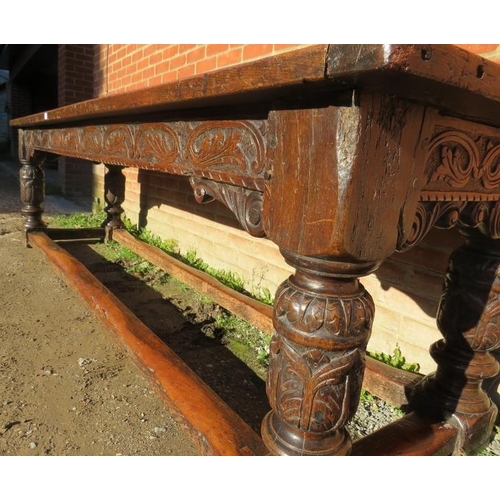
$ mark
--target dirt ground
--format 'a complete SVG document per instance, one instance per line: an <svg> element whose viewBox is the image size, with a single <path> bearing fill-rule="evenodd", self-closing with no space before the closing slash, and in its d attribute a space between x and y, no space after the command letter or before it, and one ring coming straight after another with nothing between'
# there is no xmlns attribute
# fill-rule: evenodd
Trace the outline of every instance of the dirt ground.
<svg viewBox="0 0 500 500"><path fill-rule="evenodd" d="M191 456L199 454L185 431L173 418L145 375L113 340L111 335L77 294L65 284L37 248L27 248L23 239L16 165L0 160L0 456L29 456L33 455L84 456ZM221 332L216 319L226 312L179 282L146 267L138 273L126 272L110 247L97 244L65 243L64 248L75 256L154 332L234 410L258 433L263 416L269 411L264 382L265 369L254 358L242 356L242 345L236 342L229 346L225 333ZM399 417L399 413L383 401L361 401L358 413L348 427L355 440ZM47 219L55 212L81 210L62 199L48 196L45 205ZM490 454L500 454L499 440L490 445Z"/></svg>
<svg viewBox="0 0 500 500"><path fill-rule="evenodd" d="M23 238L16 164L0 160L0 266L2 311L0 317L0 455L92 455L197 455L198 451L192 444L185 430L177 424L153 389L150 381L113 340L115 340L77 294L63 282L37 248L26 248ZM64 248L81 260L108 288L163 340L258 433L263 416L269 411L263 377L265 370L256 366L251 369L228 349L216 324L216 318L226 312L176 280L154 274L140 278L125 271L112 255L101 255L114 251L101 244L66 243ZM63 199L47 196L44 217L47 221L55 212L79 210ZM46 172L49 182L53 172Z"/></svg>
<svg viewBox="0 0 500 500"><path fill-rule="evenodd" d="M1 307L0 326L0 455L197 455L186 435L169 414L138 367L111 341L109 334L94 317L82 300L59 279L37 249L28 248L24 245L21 230L22 220L17 211L17 178L2 174L0 181L0 300Z"/></svg>

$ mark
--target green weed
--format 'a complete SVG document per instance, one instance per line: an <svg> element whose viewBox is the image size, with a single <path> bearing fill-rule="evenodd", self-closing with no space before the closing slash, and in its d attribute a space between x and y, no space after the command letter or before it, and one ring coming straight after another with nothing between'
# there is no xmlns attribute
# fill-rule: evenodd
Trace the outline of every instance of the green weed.
<svg viewBox="0 0 500 500"><path fill-rule="evenodd" d="M375 397L370 393L364 389L362 387L360 395L360 401L364 401L371 402L375 401Z"/></svg>
<svg viewBox="0 0 500 500"><path fill-rule="evenodd" d="M80 213L67 215L56 215L49 218L49 222L53 227L74 229L77 228L89 228L100 227L105 219L104 214Z"/></svg>
<svg viewBox="0 0 500 500"><path fill-rule="evenodd" d="M137 225L132 224L130 220L124 217L123 221L125 226L129 233L144 242L156 247L160 249L166 253L173 256L178 256L179 253L178 248L178 244L174 239L165 240L155 235L145 228L138 228Z"/></svg>
<svg viewBox="0 0 500 500"><path fill-rule="evenodd" d="M263 303L272 306L274 302L274 299L269 289L267 288L262 288L257 292L259 293L254 293L254 298Z"/></svg>
<svg viewBox="0 0 500 500"><path fill-rule="evenodd" d="M245 281L235 273L231 271L217 269L210 266L200 258L197 255L196 250L190 249L184 256L180 255L179 258L182 262L211 276L230 288L241 293L246 293L245 285Z"/></svg>
<svg viewBox="0 0 500 500"><path fill-rule="evenodd" d="M418 373L420 369L420 365L417 363L408 363L402 353L399 347L397 345L392 354L393 355L389 354L372 352L366 352L369 356L390 366L410 372L414 373Z"/></svg>
<svg viewBox="0 0 500 500"><path fill-rule="evenodd" d="M256 353L256 358L259 364L263 367L267 367L269 362L269 348L271 337L257 328L251 325L247 322L235 316L228 314L222 314L216 317L215 323L217 327L225 332L225 336L232 342L238 342L245 345Z"/></svg>

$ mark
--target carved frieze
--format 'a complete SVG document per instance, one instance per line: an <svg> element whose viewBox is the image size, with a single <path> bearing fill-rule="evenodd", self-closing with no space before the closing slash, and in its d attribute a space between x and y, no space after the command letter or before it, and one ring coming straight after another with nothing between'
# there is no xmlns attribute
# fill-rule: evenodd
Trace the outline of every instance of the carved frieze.
<svg viewBox="0 0 500 500"><path fill-rule="evenodd" d="M21 151L25 157L35 150L48 151L61 155L77 157L113 165L130 166L161 171L174 174L195 176L244 187L259 191L263 191L266 154L266 123L262 120L215 120L200 122L181 122L130 124L117 124L55 129L24 130L20 136L22 143Z"/></svg>
<svg viewBox="0 0 500 500"><path fill-rule="evenodd" d="M500 196L498 190L500 186L500 139L499 135L488 134L488 130L480 130L476 128L472 131L464 131L447 125L437 126L432 138L424 142L423 146L427 151L425 163L425 181L422 189L421 200L426 201L448 200L483 201L498 200Z"/></svg>
<svg viewBox="0 0 500 500"><path fill-rule="evenodd" d="M415 245L423 239L433 226L442 229L449 229L460 223L460 225L471 228L478 228L492 239L500 239L500 202L448 201L424 201L417 204L417 208L410 234L404 237L400 226L399 229L399 239L397 245L397 251L403 251L407 250Z"/></svg>
<svg viewBox="0 0 500 500"><path fill-rule="evenodd" d="M424 174L414 220L409 235L400 226L397 250L402 251L409 249L420 241L432 227L447 229L459 224L466 227L479 229L493 239L500 239L500 135L490 127L476 124L468 129L464 129L462 121L448 117L441 117L431 137L423 141L422 145L426 150Z"/></svg>

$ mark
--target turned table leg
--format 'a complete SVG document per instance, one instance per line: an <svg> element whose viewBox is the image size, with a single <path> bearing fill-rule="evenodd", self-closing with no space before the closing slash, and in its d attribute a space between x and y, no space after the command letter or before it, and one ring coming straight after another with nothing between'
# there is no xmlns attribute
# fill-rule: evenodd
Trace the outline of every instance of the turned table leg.
<svg viewBox="0 0 500 500"><path fill-rule="evenodd" d="M45 194L45 178L43 169L41 167L45 157L44 155L34 155L28 159L20 159L22 166L20 170L20 195L23 205L21 211L25 218L23 226L26 233L35 230L44 230L46 226L42 219L43 208L41 206L44 200Z"/></svg>
<svg viewBox="0 0 500 500"><path fill-rule="evenodd" d="M462 228L466 243L454 252L451 256L437 318L438 326L444 337L431 347L431 354L438 365L436 373L424 380L414 393L412 403L419 411L448 421L459 429L459 437L456 452L460 453L462 449L474 450L485 445L489 437L498 411L483 389L483 381L498 374L499 364L491 352L500 347L500 241L491 239L476 230Z"/></svg>
<svg viewBox="0 0 500 500"><path fill-rule="evenodd" d="M273 318L275 331L271 344L270 364L267 383L267 391L272 410L265 418L262 425L262 433L264 441L271 453L285 455L344 455L350 452L351 440L344 426L357 410L365 362L365 350L371 330L374 308L372 298L359 282L357 276L365 274L365 269L345 268L346 264L294 256L284 252L286 260L296 268L296 273L283 283L277 292Z"/></svg>
<svg viewBox="0 0 500 500"><path fill-rule="evenodd" d="M125 176L122 171L123 167L111 165L106 165L107 171L104 178L104 183L106 206L104 209L107 214L106 219L101 226L105 228L106 234L105 240L107 241L111 239L113 230L118 229L122 229L124 225L121 219L121 215L124 211L121 205L125 199Z"/></svg>

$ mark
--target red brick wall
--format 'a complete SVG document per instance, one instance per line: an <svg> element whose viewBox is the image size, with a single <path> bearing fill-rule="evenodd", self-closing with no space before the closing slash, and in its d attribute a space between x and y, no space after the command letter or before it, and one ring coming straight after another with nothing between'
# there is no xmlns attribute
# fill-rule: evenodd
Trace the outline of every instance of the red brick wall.
<svg viewBox="0 0 500 500"><path fill-rule="evenodd" d="M235 270L246 278L250 289L264 286L273 290L290 272L275 246L270 241L253 239L239 229L231 212L217 202L206 206L197 204L185 179L126 169L127 181L127 201L124 207L128 216L135 221L140 221L162 237L177 239L183 252L194 247L201 257L215 267ZM424 373L434 370L434 363L428 353L429 344L442 337L435 325L435 317L449 253L461 243L457 232L433 230L418 246L407 252L393 256L373 275L362 280L374 298L376 305L376 317L369 349L375 351L392 352L397 343L409 361L420 363ZM233 45L229 44L205 45L95 45L95 96L111 94L172 81L281 52L296 49L298 45ZM500 45L469 45L461 47L500 62ZM103 167L95 168L97 184L95 194L101 201Z"/></svg>
<svg viewBox="0 0 500 500"><path fill-rule="evenodd" d="M62 106L89 99L93 97L94 89L94 45L75 45L66 44L58 46L58 105Z"/></svg>
<svg viewBox="0 0 500 500"><path fill-rule="evenodd" d="M58 48L58 105L63 106L92 98L94 93L94 45L60 44ZM92 170L89 166L89 162L82 160L67 158L60 158L59 163L59 175L62 188L65 195L72 198L91 199L92 193Z"/></svg>
<svg viewBox="0 0 500 500"><path fill-rule="evenodd" d="M131 44L125 45L113 44L111 45L97 45L95 53L95 86L96 96L116 93L150 86L177 80L221 68L257 59L296 48L299 45L289 44L248 45L240 44L207 44L143 45Z"/></svg>

